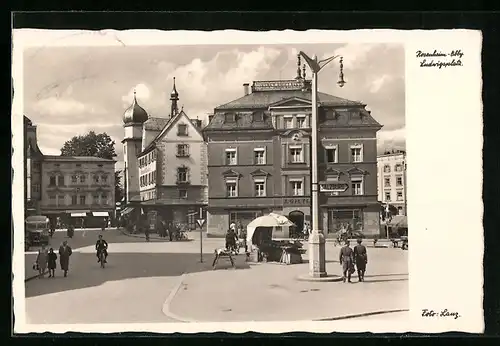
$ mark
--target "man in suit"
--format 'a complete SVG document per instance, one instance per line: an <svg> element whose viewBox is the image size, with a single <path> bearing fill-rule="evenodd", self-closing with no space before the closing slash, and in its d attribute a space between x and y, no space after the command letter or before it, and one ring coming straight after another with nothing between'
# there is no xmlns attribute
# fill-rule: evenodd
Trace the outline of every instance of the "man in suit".
<svg viewBox="0 0 500 346"><path fill-rule="evenodd" d="M354 264L353 251L351 247L350 249L350 243L348 240L345 242L345 246L340 249L339 257L339 261L342 266L343 270L343 282L347 282L345 281L351 282L351 276L354 271Z"/></svg>
<svg viewBox="0 0 500 346"><path fill-rule="evenodd" d="M358 239L357 241L358 245L355 246L353 251L354 255L354 262L355 262L358 274L358 278L359 282L364 281L364 276L368 259L367 256L367 251L366 247L362 244L362 239Z"/></svg>

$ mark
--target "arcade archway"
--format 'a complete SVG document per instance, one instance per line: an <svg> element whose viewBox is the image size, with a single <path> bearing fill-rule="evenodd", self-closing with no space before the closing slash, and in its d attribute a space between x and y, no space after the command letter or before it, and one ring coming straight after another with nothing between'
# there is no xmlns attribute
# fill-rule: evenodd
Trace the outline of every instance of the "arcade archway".
<svg viewBox="0 0 500 346"><path fill-rule="evenodd" d="M288 217L290 221L294 223L297 226L294 226L290 227L290 237L299 236L303 233L304 223L304 221L305 217L303 212L297 210L289 213Z"/></svg>

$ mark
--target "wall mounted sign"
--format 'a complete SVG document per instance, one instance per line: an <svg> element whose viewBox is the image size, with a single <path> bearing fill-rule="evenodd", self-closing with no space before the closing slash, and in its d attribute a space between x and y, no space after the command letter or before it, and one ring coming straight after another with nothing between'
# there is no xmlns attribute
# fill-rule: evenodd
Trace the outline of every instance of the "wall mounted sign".
<svg viewBox="0 0 500 346"><path fill-rule="evenodd" d="M253 83L252 90L255 91L268 91L289 90L302 90L304 87L304 83L301 79L300 81L294 80L284 80L282 81L256 81Z"/></svg>
<svg viewBox="0 0 500 346"><path fill-rule="evenodd" d="M348 184L344 182L337 182L333 183L320 183L320 192L343 192L347 190L348 186Z"/></svg>
<svg viewBox="0 0 500 346"><path fill-rule="evenodd" d="M308 197L300 197L298 198L284 198L283 203L286 205L310 205L310 198Z"/></svg>

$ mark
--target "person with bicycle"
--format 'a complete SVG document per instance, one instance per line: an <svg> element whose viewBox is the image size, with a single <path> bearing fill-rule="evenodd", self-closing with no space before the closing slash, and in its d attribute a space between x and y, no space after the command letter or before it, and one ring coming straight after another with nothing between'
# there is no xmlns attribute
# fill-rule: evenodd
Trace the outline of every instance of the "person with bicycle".
<svg viewBox="0 0 500 346"><path fill-rule="evenodd" d="M98 264L100 261L100 254L102 250L104 253L104 263L107 263L108 251L107 253L108 243L107 244L106 240L104 240L102 235L99 235L99 239L97 241L95 246L96 250L96 255L98 259Z"/></svg>

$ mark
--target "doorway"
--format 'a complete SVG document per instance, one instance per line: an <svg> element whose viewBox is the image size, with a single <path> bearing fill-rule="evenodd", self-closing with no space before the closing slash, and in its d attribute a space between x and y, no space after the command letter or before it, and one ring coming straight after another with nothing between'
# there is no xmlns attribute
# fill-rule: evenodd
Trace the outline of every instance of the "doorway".
<svg viewBox="0 0 500 346"><path fill-rule="evenodd" d="M302 235L304 226L304 213L300 211L297 210L295 211L290 212L288 217L290 221L294 223L296 225L290 227L290 237L296 237Z"/></svg>

